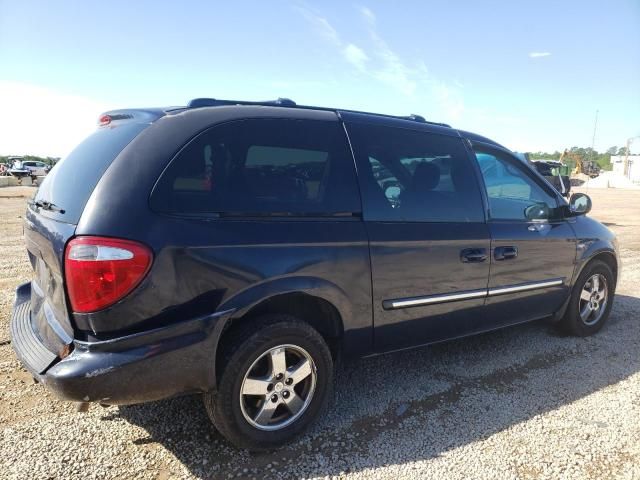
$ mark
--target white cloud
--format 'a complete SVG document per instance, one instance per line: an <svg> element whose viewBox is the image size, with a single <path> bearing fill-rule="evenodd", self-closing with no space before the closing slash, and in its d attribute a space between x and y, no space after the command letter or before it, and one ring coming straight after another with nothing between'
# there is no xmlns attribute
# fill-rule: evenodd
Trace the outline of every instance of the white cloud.
<svg viewBox="0 0 640 480"><path fill-rule="evenodd" d="M338 33L333 26L329 23L327 19L319 14L311 10L310 8L298 5L293 7L315 28L317 32L329 42L337 46L341 45L342 42Z"/></svg>
<svg viewBox="0 0 640 480"><path fill-rule="evenodd" d="M325 17L306 6L295 6L299 12L329 44L338 50L342 57L360 73L369 77L411 99L418 107L420 103L428 105L430 110L434 110L433 105L436 104L441 113L446 117L446 121L457 120L464 110L464 103L459 82L450 85L432 75L422 61L407 62L391 48L378 31L377 18L373 11L364 5L357 8L368 33L370 44L365 48L343 40L343 35L335 29Z"/></svg>
<svg viewBox="0 0 640 480"><path fill-rule="evenodd" d="M360 6L360 11L366 22L371 26L375 26L376 22L376 17L372 11L367 7L366 6L362 6L361 8Z"/></svg>
<svg viewBox="0 0 640 480"><path fill-rule="evenodd" d="M373 43L376 56L381 60L381 67L373 71L373 76L379 80L387 84L403 94L410 96L416 91L416 82L412 79L413 73L413 69L405 64L401 59L388 45L380 36L377 32L374 25L372 25L369 32Z"/></svg>
<svg viewBox="0 0 640 480"><path fill-rule="evenodd" d="M450 87L442 82L435 82L431 88L436 99L443 108L447 116L452 120L459 120L465 110L464 102L461 94L455 89Z"/></svg>
<svg viewBox="0 0 640 480"><path fill-rule="evenodd" d="M531 52L527 55L531 58L534 58L547 57L552 55L551 52Z"/></svg>
<svg viewBox="0 0 640 480"><path fill-rule="evenodd" d="M380 66L371 70L371 75L375 78L407 96L417 98L426 96L435 100L449 121L459 119L464 109L464 103L460 89L453 85L448 85L433 75L422 61L418 62L414 65L406 63L388 44L378 32L376 24L376 16L368 7L361 7L360 12L365 22L368 26L369 33L373 46L373 51L380 62Z"/></svg>
<svg viewBox="0 0 640 480"><path fill-rule="evenodd" d="M97 120L100 113L113 108L113 106L85 97L63 93L34 85L15 82L0 81L0 103L2 110L0 117L0 154L5 155L31 154L45 156L64 156L83 139L96 128Z"/></svg>
<svg viewBox="0 0 640 480"><path fill-rule="evenodd" d="M359 70L364 71L365 69L366 63L369 59L366 53L359 47L353 44L349 43L342 51L345 58L348 62L354 66Z"/></svg>

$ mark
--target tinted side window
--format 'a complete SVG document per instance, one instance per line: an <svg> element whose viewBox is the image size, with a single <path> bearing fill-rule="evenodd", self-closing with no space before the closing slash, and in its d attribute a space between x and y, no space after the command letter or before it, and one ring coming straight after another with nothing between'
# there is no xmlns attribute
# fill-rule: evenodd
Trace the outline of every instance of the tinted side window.
<svg viewBox="0 0 640 480"><path fill-rule="evenodd" d="M555 198L549 194L515 161L511 161L503 155L476 150L476 156L483 176L489 202L491 219L504 220L526 220L525 211L528 207L538 204L544 204L549 210L549 215L545 218L553 218L557 205Z"/></svg>
<svg viewBox="0 0 640 480"><path fill-rule="evenodd" d="M154 210L173 213L205 213L248 215L276 214L285 215L319 215L356 212L361 210L354 165L344 133L337 122L306 121L279 119L254 119L228 123L213 127L192 140L176 157L162 175L152 194L151 203Z"/></svg>
<svg viewBox="0 0 640 480"><path fill-rule="evenodd" d="M481 194L472 164L461 139L452 137L398 128L356 124L350 124L348 128L357 159L363 199L365 218L369 220L388 221L467 222L484 222L484 215Z"/></svg>

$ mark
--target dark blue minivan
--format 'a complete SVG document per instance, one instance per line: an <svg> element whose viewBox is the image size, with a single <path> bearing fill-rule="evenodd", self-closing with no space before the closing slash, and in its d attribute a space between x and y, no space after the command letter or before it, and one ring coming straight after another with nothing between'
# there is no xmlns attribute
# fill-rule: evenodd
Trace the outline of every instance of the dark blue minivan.
<svg viewBox="0 0 640 480"><path fill-rule="evenodd" d="M547 317L572 334L586 336L601 329L610 313L619 269L616 238L606 227L586 216L592 205L586 194L574 194L568 203L544 178L494 141L416 116L398 117L336 109L300 106L285 98L268 103L197 99L182 108L117 110L101 115L98 129L50 172L30 202L25 219L25 242L35 278L17 289L11 327L14 350L28 371L65 400L127 405L190 393L203 393L208 414L218 430L237 446L256 450L277 447L305 429L329 403L337 358L365 356L423 345Z"/></svg>

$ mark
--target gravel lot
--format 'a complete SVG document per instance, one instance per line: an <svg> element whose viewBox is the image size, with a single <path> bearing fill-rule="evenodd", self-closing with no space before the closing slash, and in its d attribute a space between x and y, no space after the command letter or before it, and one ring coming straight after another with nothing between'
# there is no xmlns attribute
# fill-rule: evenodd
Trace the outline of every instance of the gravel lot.
<svg viewBox="0 0 640 480"><path fill-rule="evenodd" d="M0 238L3 244L0 267L0 478L146 478L157 479L184 478L411 478L482 479L537 478L571 479L640 478L640 191L589 189L594 202L593 216L604 222L619 235L624 265L609 325L597 336L585 339L562 337L542 322L403 353L362 360L347 365L338 376L336 399L328 413L307 436L278 452L254 455L230 447L210 425L199 397L187 397L137 406L103 408L95 405L85 414L76 413L74 405L59 402L20 368L9 343L8 324L15 286L31 277L22 241L22 214L30 187L0 189Z"/></svg>

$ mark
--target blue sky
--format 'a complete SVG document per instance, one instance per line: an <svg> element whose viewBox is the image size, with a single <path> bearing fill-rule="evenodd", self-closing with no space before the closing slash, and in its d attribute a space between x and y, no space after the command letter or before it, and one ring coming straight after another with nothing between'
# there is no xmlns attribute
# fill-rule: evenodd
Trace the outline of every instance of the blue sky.
<svg viewBox="0 0 640 480"><path fill-rule="evenodd" d="M640 0L582 1L506 1L322 2L237 2L65 1L0 1L0 154L26 153L62 155L93 129L100 110L120 107L182 105L196 96L258 100L286 96L303 103L406 115L413 113L489 136L515 150L552 150L591 145L595 112L600 111L595 146L600 150L624 144L629 137L640 135Z"/></svg>

